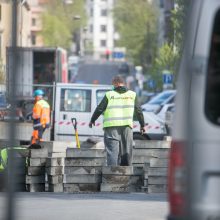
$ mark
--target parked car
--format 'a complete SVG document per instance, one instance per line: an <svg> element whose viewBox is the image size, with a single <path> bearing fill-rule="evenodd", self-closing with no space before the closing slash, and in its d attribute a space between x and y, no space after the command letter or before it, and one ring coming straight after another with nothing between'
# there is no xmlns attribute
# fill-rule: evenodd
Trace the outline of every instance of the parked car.
<svg viewBox="0 0 220 220"><path fill-rule="evenodd" d="M168 220L220 220L220 118L220 67L219 63L220 57L220 1L200 0L192 0L189 6L190 10L188 23L184 48L178 76L177 85L178 90L175 103L174 123L173 127L169 166L168 185L169 214Z"/></svg>
<svg viewBox="0 0 220 220"><path fill-rule="evenodd" d="M159 112L164 105L167 104L174 103L175 96L176 94L176 90L167 90L160 93L154 97L148 102L145 104L144 104L141 106L143 111L154 112L155 114L159 113Z"/></svg>
<svg viewBox="0 0 220 220"><path fill-rule="evenodd" d="M175 104L173 103L169 104L164 104L161 108L159 112L157 114L158 117L165 122L166 118L167 111L168 112L173 111L175 107Z"/></svg>

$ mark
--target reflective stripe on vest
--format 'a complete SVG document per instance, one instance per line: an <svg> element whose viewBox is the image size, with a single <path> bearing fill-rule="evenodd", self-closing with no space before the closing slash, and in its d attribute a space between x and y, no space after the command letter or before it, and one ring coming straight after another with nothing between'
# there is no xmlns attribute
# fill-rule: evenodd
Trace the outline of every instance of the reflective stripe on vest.
<svg viewBox="0 0 220 220"><path fill-rule="evenodd" d="M124 126L129 125L127 126L133 127L133 118L135 101L136 93L130 90L126 92L121 94L117 92L113 91L106 92L106 96L108 100L108 104L106 109L104 113L104 123L103 121L104 127L120 126Z"/></svg>

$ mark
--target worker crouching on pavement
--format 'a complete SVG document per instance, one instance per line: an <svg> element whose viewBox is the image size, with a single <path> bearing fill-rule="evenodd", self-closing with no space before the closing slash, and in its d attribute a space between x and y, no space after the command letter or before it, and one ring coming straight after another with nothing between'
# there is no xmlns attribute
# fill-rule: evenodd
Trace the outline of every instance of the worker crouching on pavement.
<svg viewBox="0 0 220 220"><path fill-rule="evenodd" d="M116 165L127 166L131 165L132 156L133 138L133 134L132 130L133 126L133 116L135 112L141 127L140 129L142 134L145 132L144 126L145 124L143 114L137 99L136 93L126 88L123 78L120 76L115 76L112 81L113 90L107 92L102 100L95 110L92 116L89 126L91 129L93 124L94 125L97 118L104 112L104 123L103 121L104 129L104 142L106 147L107 153L107 165L112 166Z"/></svg>
<svg viewBox="0 0 220 220"><path fill-rule="evenodd" d="M35 103L33 109L33 116L32 114L33 122L33 129L31 144L39 144L39 143L42 139L43 134L46 129L49 128L50 122L50 107L48 103L43 99L44 92L43 91L39 89L34 91Z"/></svg>

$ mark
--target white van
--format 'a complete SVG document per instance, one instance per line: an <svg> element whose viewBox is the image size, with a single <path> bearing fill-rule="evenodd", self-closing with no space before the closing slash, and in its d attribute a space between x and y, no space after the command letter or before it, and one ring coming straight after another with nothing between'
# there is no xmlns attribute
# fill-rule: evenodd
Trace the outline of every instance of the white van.
<svg viewBox="0 0 220 220"><path fill-rule="evenodd" d="M102 122L103 120L102 116L99 117L95 125L92 129L88 126L92 115L95 109L102 99L107 91L111 90L111 85L78 84L70 84L58 83L56 86L56 93L54 103L55 103L54 128L54 140L60 140L69 141L73 140L75 135L73 126L71 120L72 118L76 118L77 122L77 127L79 135L80 140L84 140L91 136L98 136L103 137L103 126ZM166 129L163 123L159 122L156 115L152 113L145 112L144 115L146 127L146 134L141 136L140 131L139 121L134 121L134 139L162 139L166 134Z"/></svg>
<svg viewBox="0 0 220 220"><path fill-rule="evenodd" d="M169 169L169 192L168 196L170 209L168 219L173 220L220 220L220 0L191 0L189 20L187 28L187 36L179 72L177 87L177 91L171 149Z"/></svg>

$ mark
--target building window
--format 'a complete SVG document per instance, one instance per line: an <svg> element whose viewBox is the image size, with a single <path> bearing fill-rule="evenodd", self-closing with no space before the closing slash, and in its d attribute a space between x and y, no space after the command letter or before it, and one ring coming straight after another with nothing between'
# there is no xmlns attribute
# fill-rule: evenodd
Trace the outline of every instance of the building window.
<svg viewBox="0 0 220 220"><path fill-rule="evenodd" d="M32 45L36 45L36 36L37 35L33 34L32 33L31 40Z"/></svg>
<svg viewBox="0 0 220 220"><path fill-rule="evenodd" d="M89 27L89 29L90 33L93 33L93 27L92 23Z"/></svg>
<svg viewBox="0 0 220 220"><path fill-rule="evenodd" d="M107 29L106 25L101 25L100 28L101 33L102 32L106 32L107 30Z"/></svg>
<svg viewBox="0 0 220 220"><path fill-rule="evenodd" d="M101 40L100 43L101 48L102 47L106 47L106 40Z"/></svg>
<svg viewBox="0 0 220 220"><path fill-rule="evenodd" d="M90 10L90 16L93 17L94 11L92 7Z"/></svg>
<svg viewBox="0 0 220 220"><path fill-rule="evenodd" d="M106 15L107 17L107 9L102 9L101 12L101 16L105 17Z"/></svg>
<svg viewBox="0 0 220 220"><path fill-rule="evenodd" d="M36 18L32 18L32 26L36 26Z"/></svg>

